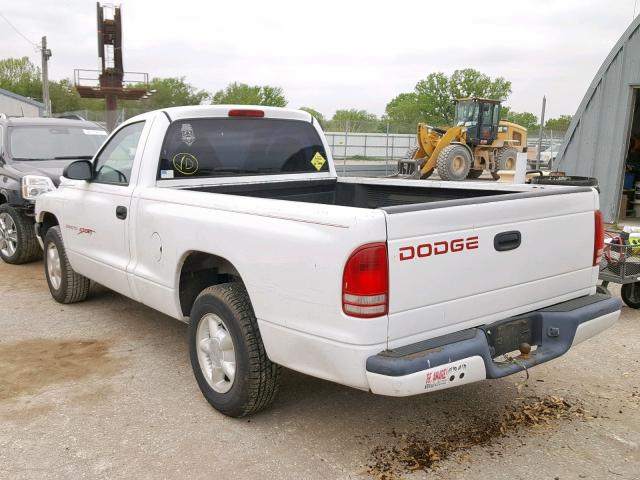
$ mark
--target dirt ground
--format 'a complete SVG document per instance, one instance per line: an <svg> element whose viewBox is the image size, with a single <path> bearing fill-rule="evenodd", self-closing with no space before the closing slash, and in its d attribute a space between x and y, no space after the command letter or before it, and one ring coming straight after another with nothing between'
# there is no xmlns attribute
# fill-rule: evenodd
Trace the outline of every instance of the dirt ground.
<svg viewBox="0 0 640 480"><path fill-rule="evenodd" d="M135 478L339 479L396 478L480 479L640 479L640 313L625 307L620 321L607 332L579 346L560 359L532 369L527 382L524 374L409 398L383 398L285 370L279 398L270 409L253 417L237 420L224 417L212 409L201 396L189 367L185 325L100 287L94 287L88 302L64 307L50 299L40 262L24 266L0 265L0 323L0 479Z"/></svg>

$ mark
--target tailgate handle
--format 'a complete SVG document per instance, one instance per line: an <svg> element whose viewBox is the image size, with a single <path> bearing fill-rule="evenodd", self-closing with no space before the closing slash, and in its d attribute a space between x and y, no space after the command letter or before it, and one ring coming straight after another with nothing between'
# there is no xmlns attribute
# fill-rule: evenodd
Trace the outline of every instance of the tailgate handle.
<svg viewBox="0 0 640 480"><path fill-rule="evenodd" d="M494 238L494 247L496 251L506 251L513 250L519 247L521 243L521 233L518 231L510 231L497 234Z"/></svg>

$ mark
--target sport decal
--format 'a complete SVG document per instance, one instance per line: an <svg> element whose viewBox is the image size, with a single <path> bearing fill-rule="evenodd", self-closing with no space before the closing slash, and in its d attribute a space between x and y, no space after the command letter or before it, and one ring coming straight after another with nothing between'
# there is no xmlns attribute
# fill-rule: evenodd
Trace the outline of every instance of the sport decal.
<svg viewBox="0 0 640 480"><path fill-rule="evenodd" d="M313 157L310 163L315 167L317 171L320 171L326 162L326 159L318 152L316 152L316 153Z"/></svg>
<svg viewBox="0 0 640 480"><path fill-rule="evenodd" d="M184 175L192 175L196 173L199 169L198 160L192 155L188 153L177 153L172 159L172 163L175 170Z"/></svg>

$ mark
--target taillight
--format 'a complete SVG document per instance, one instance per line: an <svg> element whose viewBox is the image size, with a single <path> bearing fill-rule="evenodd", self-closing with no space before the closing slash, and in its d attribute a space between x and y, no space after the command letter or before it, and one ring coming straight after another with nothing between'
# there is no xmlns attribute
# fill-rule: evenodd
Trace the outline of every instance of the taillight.
<svg viewBox="0 0 640 480"><path fill-rule="evenodd" d="M265 113L261 110L251 109L233 109L228 112L228 117L260 117L258 118L264 117Z"/></svg>
<svg viewBox="0 0 640 480"><path fill-rule="evenodd" d="M343 275L342 302L344 313L353 317L366 318L377 317L388 313L388 268L387 247L386 243L373 243L361 246L352 253L345 266Z"/></svg>
<svg viewBox="0 0 640 480"><path fill-rule="evenodd" d="M594 241L593 262L593 266L599 265L601 257L603 253L604 243L604 226L601 211L597 210L594 213L594 222L595 226Z"/></svg>

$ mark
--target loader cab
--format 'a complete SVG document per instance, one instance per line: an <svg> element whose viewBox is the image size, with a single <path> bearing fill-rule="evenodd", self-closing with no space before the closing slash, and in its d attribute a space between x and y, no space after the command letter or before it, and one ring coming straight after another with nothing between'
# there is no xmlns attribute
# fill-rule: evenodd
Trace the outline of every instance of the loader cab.
<svg viewBox="0 0 640 480"><path fill-rule="evenodd" d="M457 99L456 105L455 126L465 126L467 130L467 143L471 145L487 145L491 144L495 141L498 131L498 126L500 115L500 100L474 98Z"/></svg>

